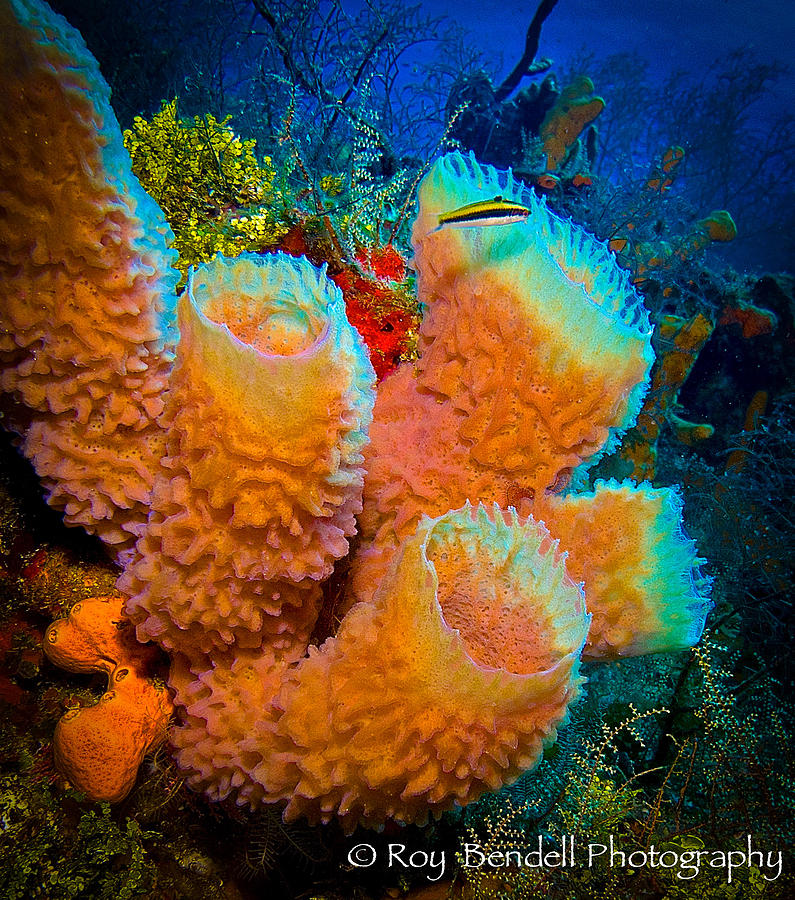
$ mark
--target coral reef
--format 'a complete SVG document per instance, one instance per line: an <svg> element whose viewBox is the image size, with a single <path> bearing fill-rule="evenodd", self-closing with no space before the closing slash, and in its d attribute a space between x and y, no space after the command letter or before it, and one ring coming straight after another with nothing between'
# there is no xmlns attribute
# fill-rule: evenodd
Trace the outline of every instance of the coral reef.
<svg viewBox="0 0 795 900"><path fill-rule="evenodd" d="M176 364L156 327L166 306L162 287L174 282L141 236L115 235L97 273L77 266L73 276L89 296L85 309L69 294L69 314L97 320L101 285L141 266L140 298L124 308L141 334L130 356L152 359L159 390L145 421L131 418L128 382L117 395L103 365L108 434L114 434L116 404L133 432L126 453L140 461L142 488L128 533L139 538L120 584L140 639L156 641L172 653L171 681L184 723L173 734L179 763L195 784L217 799L233 793L239 803L286 802L286 815L364 825L419 821L512 781L539 760L577 691L579 659L593 606L598 627L588 644L591 656L609 657L681 648L698 640L708 606L693 544L680 534L680 508L669 493L624 484L561 500L556 497L631 426L640 408L652 360L649 320L641 300L605 245L554 213L511 176L456 153L439 158L421 184L413 236L419 300L428 310L419 332L417 363L404 363L382 382L370 432L373 370L325 272L284 254L218 259L196 270L179 302ZM307 648L320 600L320 585L348 549L361 504L360 542L346 599L350 607L336 635ZM462 229L439 218L457 207L499 196L528 208L527 222ZM77 39L38 6L36 28L51 35L57 47L25 46L41 69L48 55L64 60ZM84 189L90 206L108 183L121 190L129 173L119 151L110 162L91 157L98 184ZM46 396L51 379L79 376L86 363L67 345L64 357L33 379ZM557 529L581 556L596 547L595 559L575 569L585 582L585 603L552 536ZM83 143L89 144L91 99L74 112L53 103L47 114L67 131L71 115L84 122ZM6 264L10 283L25 297L38 272ZM109 113L96 143L118 148L118 132ZM66 271L74 258L67 244L49 252ZM13 381L14 398L45 414ZM341 248L325 215L325 220L337 264ZM611 547L596 538L604 531L622 538ZM109 514L103 509L93 527L100 533ZM158 216L153 230L164 242L166 230ZM76 421L91 425L90 403ZM145 460L138 447L151 432Z"/></svg>
<svg viewBox="0 0 795 900"><path fill-rule="evenodd" d="M561 90L552 75L519 91L513 99L497 102L496 92L487 76L481 72L461 77L451 92L447 106L448 115L452 117L451 132L463 148L474 151L478 159L502 168L511 166L515 173L542 194L574 189L574 193L593 184L589 173L596 153L597 133L593 123L603 110L605 101L594 94L594 84L582 74Z"/></svg>
<svg viewBox="0 0 795 900"><path fill-rule="evenodd" d="M276 174L270 157L259 160L255 157L256 141L242 141L229 127L230 116L219 122L210 114L181 119L176 99L167 103L148 121L140 116L135 118L132 128L124 131L124 146L130 155L133 173L161 208L174 233L174 249L179 253L175 264L185 278L190 267L210 260L217 254L233 257L244 251L257 251L273 247L289 229L277 216L280 196L274 184Z"/></svg>
<svg viewBox="0 0 795 900"><path fill-rule="evenodd" d="M43 643L46 654L55 665L72 672L84 673L101 672L107 675L108 685L99 702L92 706L68 710L58 723L53 740L55 765L72 785L94 799L114 803L124 799L131 789L144 756L164 742L172 709L165 682L152 677L158 654L153 646L140 644L135 637L131 622L123 614L125 599L121 597L95 597L76 603L65 619L59 619L48 628Z"/></svg>
<svg viewBox="0 0 795 900"><path fill-rule="evenodd" d="M483 71L459 76L451 90L446 109L448 121L458 111L451 133L463 148L474 151L479 159L500 167L519 166L523 160L522 134L537 134L541 123L549 109L553 106L560 93L554 78L550 76L517 92L512 99L497 100L497 90Z"/></svg>
<svg viewBox="0 0 795 900"><path fill-rule="evenodd" d="M652 236L648 230L655 212L654 207L641 205L638 216L633 216L629 221L614 224L613 232L616 236L610 238L609 247L617 254L623 265L633 272L633 283L642 284L650 279L691 260L715 242L728 243L737 237L737 228L728 210L715 210L706 217L690 224L683 233L671 235L668 240L661 240L656 233ZM646 186L652 194L663 194L672 186L675 167L682 157L672 156L670 148L663 156L661 165L654 170ZM653 232L658 232L662 223L658 219L653 226Z"/></svg>
<svg viewBox="0 0 795 900"><path fill-rule="evenodd" d="M680 536L680 507L670 493L625 485L578 498L578 505L552 502L575 468L589 461L634 420L651 360L647 318L625 275L612 267L610 253L521 191L512 178L455 153L437 161L420 188L420 208L414 228L420 300L430 308L421 327L417 365L403 365L381 384L368 446L360 542L344 610L360 600L344 617L336 635L298 661L274 647L235 648L234 659L213 653L211 663L175 664L171 678L185 711L184 725L173 732L178 760L193 784L219 799L234 791L242 803L287 801L286 815L325 821L335 813L346 829L391 818L413 822L511 779L538 757L526 750L535 741L536 725L505 720L523 754L495 749L488 774L460 744L462 733L478 733L476 697L453 693L448 679L430 678L425 668L459 671L464 684L487 676L491 683L541 674L553 662L539 658L538 639L526 626L515 652L516 621L501 598L502 612L474 605L500 593L504 578L487 556L493 522L482 512L473 517L483 572L459 553L429 554L418 572L409 568L429 532L470 499L497 503L494 521L510 506L519 507L523 523L532 510L569 537L582 553L601 546L592 566L581 564L588 606L593 605L600 623L588 651L599 658L688 647L700 634L707 608L693 544ZM476 231L432 227L442 211L496 193L532 204L532 224ZM469 677L445 653L454 627L468 647ZM487 642L476 624L482 614L494 622ZM390 755L384 750L385 733L403 735ZM245 717L252 706L263 710L254 726ZM428 598L422 581L432 579L435 592ZM529 706L539 715L550 701ZM456 602L443 600L452 588ZM547 590L551 610L556 592Z"/></svg>

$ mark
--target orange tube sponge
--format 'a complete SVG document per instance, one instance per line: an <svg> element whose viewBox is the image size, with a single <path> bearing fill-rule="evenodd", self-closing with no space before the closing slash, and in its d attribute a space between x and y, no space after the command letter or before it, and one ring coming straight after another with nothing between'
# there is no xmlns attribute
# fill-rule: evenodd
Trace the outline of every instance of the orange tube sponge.
<svg viewBox="0 0 795 900"><path fill-rule="evenodd" d="M55 765L72 785L95 800L119 802L128 794L135 780L139 766L145 755L164 741L172 707L165 684L151 677L156 654L154 648L137 644L131 624L123 614L124 599L119 597L97 597L74 604L67 618L54 621L45 634L44 649L53 664L72 672L105 672L108 677L108 689L94 706L67 711L57 725L53 741Z"/></svg>
<svg viewBox="0 0 795 900"><path fill-rule="evenodd" d="M626 433L619 454L633 468L625 473L636 481L651 480L656 476L658 438L664 423L668 421L677 437L686 444L710 437L714 432L713 426L693 424L678 418L673 412L680 391L691 371L699 354L714 330L713 322L700 313L689 319L671 315L662 316L659 322L658 341L659 345L658 358L651 372L651 389L637 417L637 423Z"/></svg>
<svg viewBox="0 0 795 900"><path fill-rule="evenodd" d="M306 260L277 253L266 257L247 255L231 260L220 258L197 269L179 303L180 341L163 419L169 430L167 453L153 491L152 512L134 560L118 584L132 598L127 610L137 623L139 637L185 653L224 649L234 642L257 648L265 637L284 649L295 639L306 642L315 620L320 581L330 574L335 560L346 554L361 502L363 449L372 409L374 374L361 341L346 319L341 291Z"/></svg>
<svg viewBox="0 0 795 900"><path fill-rule="evenodd" d="M296 646L293 653L282 653L265 646L260 649L236 649L234 654L220 660L215 653L212 665L207 660L191 666L189 660L180 654L173 654L169 683L176 693L175 701L181 708L181 724L170 735L176 761L191 786L204 792L211 800L220 801L234 794L238 804L258 808L267 799L265 786L256 779L254 769L272 747L269 735L252 740L252 734L258 727L256 722L273 717L272 703L281 686L281 680L287 667L302 656L305 648Z"/></svg>
<svg viewBox="0 0 795 900"><path fill-rule="evenodd" d="M420 301L429 308L420 330L420 357L413 372L405 367L380 385L368 451L363 514L360 521L364 540L353 580L357 599L368 599L374 587L376 559L411 534L422 514L436 516L469 500L516 505L516 497L536 498L563 487L575 469L612 445L637 416L652 361L651 331L642 302L606 247L569 221L561 220L509 173L478 165L474 157L453 153L437 161L419 187L419 209L413 232ZM526 222L480 227L437 226L441 213L497 195L530 209Z"/></svg>
<svg viewBox="0 0 795 900"><path fill-rule="evenodd" d="M600 97L593 95L594 85L590 78L581 76L562 91L554 106L548 111L540 127L539 133L543 143L543 149L546 156L546 170L551 171L557 169L566 156L567 152L577 139L587 125L598 117L605 107L605 101Z"/></svg>
<svg viewBox="0 0 795 900"><path fill-rule="evenodd" d="M10 419L23 434L22 448L42 477L52 505L64 510L66 522L84 526L118 549L129 547L145 518L155 469L163 449L164 437L156 423L172 359L173 290L179 274L172 269L171 232L159 209L132 175L121 134L109 102L109 90L78 33L45 5L26 0L4 0L0 5L0 77L2 81L0 175L4 213L0 220L0 279L4 298L0 311L0 386L19 405Z"/></svg>
<svg viewBox="0 0 795 900"><path fill-rule="evenodd" d="M183 741L177 729L180 765L191 764L190 782L221 795L243 779L260 786L260 797L267 802L287 800L286 819L304 816L315 822L338 816L346 831L360 824L378 825L389 819L415 823L511 782L538 762L544 747L551 745L581 682L578 658L589 624L580 590L565 573L564 559L542 525L499 510L467 507L434 519L424 519L416 533L403 544L373 604L359 604L345 618L337 635L290 668L255 668L250 662L231 673L208 672L188 709L190 732ZM253 720L246 715L254 702L262 709L266 693L274 694L266 713ZM248 783L242 793L249 802L256 801L257 788ZM216 759L230 760L230 747L238 763L219 767Z"/></svg>
<svg viewBox="0 0 795 900"><path fill-rule="evenodd" d="M473 157L455 153L438 160L419 187L419 213L413 232L420 301L429 308L421 327L417 368L419 388L449 402L462 421L460 432L474 460L495 469L520 472L530 465L534 471L531 487L539 493L555 484L560 474L592 456L636 418L653 358L650 327L644 306L607 247L570 221L560 219L508 172L480 166ZM498 194L531 209L526 221L480 228L432 227L443 211Z"/></svg>
<svg viewBox="0 0 795 900"><path fill-rule="evenodd" d="M673 488L654 489L647 485L598 481L592 493L548 498L537 512L568 552L567 570L575 580L584 582L588 609L594 617L583 656L604 659L680 650L694 645L699 640L710 605L707 595L710 581L701 575L698 567L705 561L697 556L695 544L681 532L681 501Z"/></svg>
<svg viewBox="0 0 795 900"><path fill-rule="evenodd" d="M660 193L668 191L673 184L676 176L676 171L686 156L685 150L681 146L673 145L666 150L658 164L653 169L645 186L650 190Z"/></svg>

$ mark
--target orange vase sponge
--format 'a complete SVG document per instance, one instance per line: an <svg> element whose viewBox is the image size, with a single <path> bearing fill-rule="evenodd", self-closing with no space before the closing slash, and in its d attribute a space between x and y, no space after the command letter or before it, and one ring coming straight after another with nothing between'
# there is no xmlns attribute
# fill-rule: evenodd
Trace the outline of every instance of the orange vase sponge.
<svg viewBox="0 0 795 900"><path fill-rule="evenodd" d="M287 818L340 819L346 829L394 820L415 823L509 783L538 762L580 688L579 659L591 624L580 587L567 572L557 538L595 607L588 654L605 657L682 647L697 639L705 610L694 547L681 536L679 505L674 493L609 484L584 497L558 497L575 471L593 462L636 420L652 364L649 319L627 276L604 245L553 212L514 177L456 153L437 160L421 184L413 240L420 302L426 307L417 362L403 365L382 383L369 448L365 447L373 413L374 375L363 344L346 318L342 294L321 269L284 254L215 260L193 272L175 311L168 227L131 176L104 83L75 32L33 0L0 0L0 71L10 90L0 110L4 218L0 222L0 273L4 302L0 317L0 388L11 394L11 416L56 505L128 555L119 586L139 639L155 641L172 654L171 681L182 716L173 746L190 783L217 799L233 794L241 804L284 803ZM163 738L169 705L165 690L149 680L145 656L130 656L118 599L87 600L48 632L48 651L67 666L108 674L108 690L96 707L68 712L56 730L56 759L69 779L97 798L118 799L128 790L144 752ZM362 538L354 563L354 601L335 636L307 650L325 579L348 550L360 511ZM569 123L580 129L596 98L572 93ZM495 204L497 225L460 209L479 200Z"/></svg>
<svg viewBox="0 0 795 900"><path fill-rule="evenodd" d="M364 347L347 320L341 291L306 260L276 253L265 257L246 255L229 261L220 257L196 271L179 303L180 340L163 419L170 432L165 457L154 488L151 516L136 550L137 556L120 581L120 588L132 597L127 610L137 623L139 637L188 654L226 648L233 643L258 648L265 638L283 650L294 640L306 642L316 617L320 582L330 574L335 560L346 554L361 504L363 448L372 411L374 375Z"/></svg>
<svg viewBox="0 0 795 900"><path fill-rule="evenodd" d="M123 613L124 599L119 597L97 597L74 604L68 616L53 623L45 634L44 649L53 664L72 672L102 672L108 675L108 689L95 706L67 711L56 726L53 744L56 767L73 786L95 800L119 802L128 794L135 780L139 766L145 755L164 741L172 707L165 684L152 677L156 655L154 648L141 645L136 640L132 626Z"/></svg>
<svg viewBox="0 0 795 900"><path fill-rule="evenodd" d="M605 245L570 221L561 219L508 173L479 165L474 158L455 153L439 159L419 187L419 211L413 234L420 301L429 308L420 330L418 373L419 388L450 404L461 418L460 437L471 446L472 458L494 469L520 472L530 465L534 472L531 486L538 494L554 485L562 473L597 453L635 420L653 361L651 329L641 300ZM444 211L495 195L520 203L531 211L527 219L511 224L474 228L451 225L431 227Z"/></svg>
<svg viewBox="0 0 795 900"><path fill-rule="evenodd" d="M536 513L568 552L567 570L575 580L584 582L588 611L594 616L583 656L593 659L606 659L680 650L694 645L700 638L710 605L708 598L709 580L700 574L699 567L705 561L697 556L695 545L681 531L681 500L673 488L655 489L647 485L597 481L594 492L547 499Z"/></svg>
<svg viewBox="0 0 795 900"><path fill-rule="evenodd" d="M348 831L358 824L378 825L389 819L415 823L511 782L537 763L544 747L551 744L580 683L578 658L589 624L580 590L565 573L564 559L544 527L529 519L523 522L512 512L466 506L433 520L425 518L414 536L403 543L372 604L358 604L345 618L338 633L285 673L270 714L254 724L240 748L241 756L261 755L261 762L252 768L257 781L266 787L266 800L287 800L285 819L305 816L316 823L337 816Z"/></svg>
<svg viewBox="0 0 795 900"><path fill-rule="evenodd" d="M3 84L0 130L4 136L0 153L3 215L0 219L0 278L3 300L0 310L0 386L18 405L10 420L23 434L22 448L41 476L53 505L64 510L67 522L83 525L120 551L131 545L147 513L152 480L165 440L156 423L172 359L174 287L179 275L171 266L176 254L168 248L173 236L159 209L131 173L120 130L109 103L109 89L78 33L45 5L26 0L4 0L0 7L0 78Z"/></svg>
<svg viewBox="0 0 795 900"><path fill-rule="evenodd" d="M419 297L428 310L420 328L420 357L414 367L404 366L380 385L368 449L360 559L356 562L355 594L366 600L376 585L375 569L364 573L363 564L391 551L414 530L422 514L436 516L469 500L518 506L518 498L535 498L564 487L574 470L615 444L619 435L636 420L653 358L650 327L642 302L606 247L569 221L557 217L509 173L478 165L474 157L453 153L437 161L419 187L419 211L413 230ZM441 213L496 196L524 205L530 212L526 221L479 227L438 226Z"/></svg>
<svg viewBox="0 0 795 900"><path fill-rule="evenodd" d="M265 786L258 781L254 770L271 747L269 736L252 739L252 734L258 727L257 722L273 716L272 705L288 665L303 656L304 649L294 645L295 652L285 654L266 646L260 649L238 649L221 660L216 653L211 664L206 660L194 665L182 654L173 654L169 682L176 694L175 702L181 709L180 726L172 730L170 737L175 759L190 786L205 793L211 800L218 801L233 795L238 804L256 808L267 801Z"/></svg>

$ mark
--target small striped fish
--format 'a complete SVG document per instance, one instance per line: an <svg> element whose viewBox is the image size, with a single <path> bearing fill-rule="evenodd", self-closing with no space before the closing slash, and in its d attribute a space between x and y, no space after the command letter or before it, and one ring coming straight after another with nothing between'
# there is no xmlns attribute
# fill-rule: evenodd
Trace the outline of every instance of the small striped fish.
<svg viewBox="0 0 795 900"><path fill-rule="evenodd" d="M438 229L448 225L462 227L474 227L516 223L526 220L530 213L530 209L516 202L503 199L500 195L490 200L480 201L468 204L449 212L440 214L438 218Z"/></svg>

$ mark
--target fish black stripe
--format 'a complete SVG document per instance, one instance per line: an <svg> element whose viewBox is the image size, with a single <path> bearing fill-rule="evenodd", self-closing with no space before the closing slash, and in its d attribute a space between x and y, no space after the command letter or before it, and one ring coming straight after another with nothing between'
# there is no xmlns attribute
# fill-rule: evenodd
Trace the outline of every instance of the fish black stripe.
<svg viewBox="0 0 795 900"><path fill-rule="evenodd" d="M445 224L463 221L474 221L482 219L497 218L525 217L529 211L522 208L514 209L485 209L480 211L464 213L459 215L451 214L440 217L441 224Z"/></svg>

